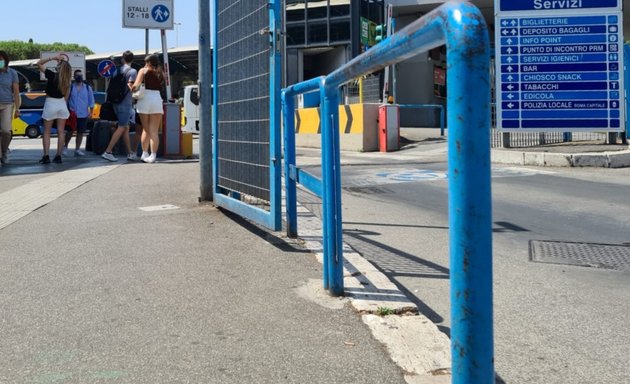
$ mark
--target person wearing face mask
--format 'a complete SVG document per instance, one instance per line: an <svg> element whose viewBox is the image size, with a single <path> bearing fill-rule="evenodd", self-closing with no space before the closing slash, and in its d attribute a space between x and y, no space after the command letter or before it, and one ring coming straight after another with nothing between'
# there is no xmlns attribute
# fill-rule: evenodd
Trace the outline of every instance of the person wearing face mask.
<svg viewBox="0 0 630 384"><path fill-rule="evenodd" d="M49 155L51 131L53 123L56 123L58 139L57 144L57 153L53 160L54 163L62 163L61 156L65 140L64 133L65 123L69 115L67 104L71 83L72 69L69 63L60 55L54 57L41 59L37 62L40 72L44 73L47 80L46 90L45 88L46 96L42 116L44 123L44 130L42 142L43 146L43 156L39 163L43 164L47 164L51 163ZM56 73L46 68L45 64L51 61L57 61Z"/></svg>
<svg viewBox="0 0 630 384"><path fill-rule="evenodd" d="M92 88L84 81L82 70L78 69L74 71L74 80L70 88L70 92L68 102L69 111L76 113L76 144L74 157L86 155L81 149L82 140L87 126L88 119L91 115L94 105L94 96ZM63 156L69 156L68 147L72 137L72 129L66 132Z"/></svg>
<svg viewBox="0 0 630 384"><path fill-rule="evenodd" d="M0 165L9 163L8 154L8 149L12 134L12 120L20 115L19 109L21 100L19 92L19 84L18 75L16 71L8 67L9 61L9 57L5 51L0 51Z"/></svg>

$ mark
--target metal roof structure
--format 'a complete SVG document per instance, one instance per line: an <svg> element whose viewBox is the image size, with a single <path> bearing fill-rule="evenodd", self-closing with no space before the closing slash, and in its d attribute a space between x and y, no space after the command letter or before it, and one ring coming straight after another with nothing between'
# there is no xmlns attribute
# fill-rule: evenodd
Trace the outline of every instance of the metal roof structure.
<svg viewBox="0 0 630 384"><path fill-rule="evenodd" d="M170 72L171 76L180 74L194 79L198 78L198 46L173 48L168 50ZM21 84L28 82L32 89L39 89L42 85L40 82L40 73L35 63L40 59L30 59L26 60L21 60L11 61L10 66L22 75ZM93 54L86 56L86 79L93 81L98 80L97 66L100 61L109 59L119 64L123 51L110 52ZM140 50L132 50L135 57L133 67L138 69L144 66L144 58L146 54L144 49ZM161 50L150 50L148 54L158 54L162 60L162 54Z"/></svg>

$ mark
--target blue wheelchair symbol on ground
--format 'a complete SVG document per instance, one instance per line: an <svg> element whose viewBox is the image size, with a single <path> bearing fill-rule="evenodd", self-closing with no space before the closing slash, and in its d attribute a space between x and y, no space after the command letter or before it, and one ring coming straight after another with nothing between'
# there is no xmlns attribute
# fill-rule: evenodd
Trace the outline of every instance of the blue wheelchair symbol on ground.
<svg viewBox="0 0 630 384"><path fill-rule="evenodd" d="M375 176L385 178L392 181L406 182L417 181L438 180L442 179L446 179L447 176L445 172L436 171L428 170L418 170L415 169L411 170L403 170L392 172L387 172L377 173Z"/></svg>
<svg viewBox="0 0 630 384"><path fill-rule="evenodd" d="M169 9L165 6L160 4L155 6L154 6L151 12L152 18L156 21L161 23L165 22L169 19L170 15Z"/></svg>

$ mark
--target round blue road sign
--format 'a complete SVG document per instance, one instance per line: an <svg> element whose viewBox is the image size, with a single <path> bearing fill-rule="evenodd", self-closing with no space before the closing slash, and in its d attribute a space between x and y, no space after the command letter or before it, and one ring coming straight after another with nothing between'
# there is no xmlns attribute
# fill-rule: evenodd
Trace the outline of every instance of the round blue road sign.
<svg viewBox="0 0 630 384"><path fill-rule="evenodd" d="M165 22L169 19L170 15L170 11L169 10L166 6L159 4L155 6L154 6L151 12L152 17L156 22L160 22L161 23Z"/></svg>
<svg viewBox="0 0 630 384"><path fill-rule="evenodd" d="M108 78L113 76L116 70L116 67L113 61L109 60L104 60L100 62L99 63L97 67L98 73L103 77Z"/></svg>

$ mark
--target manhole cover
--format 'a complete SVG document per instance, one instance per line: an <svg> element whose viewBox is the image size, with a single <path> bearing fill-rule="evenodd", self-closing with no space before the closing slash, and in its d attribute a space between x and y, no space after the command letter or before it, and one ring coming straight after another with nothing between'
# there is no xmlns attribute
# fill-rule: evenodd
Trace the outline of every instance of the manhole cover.
<svg viewBox="0 0 630 384"><path fill-rule="evenodd" d="M535 262L572 265L598 268L611 269L621 271L630 271L630 245L589 243L533 240L530 243L530 259Z"/></svg>

